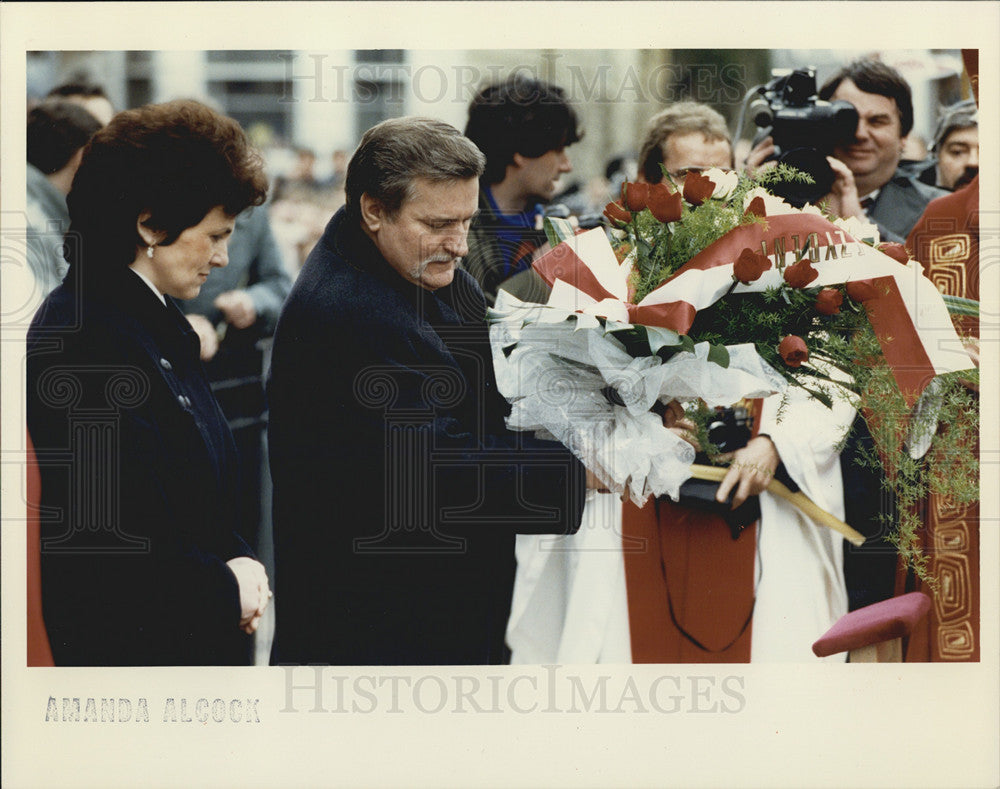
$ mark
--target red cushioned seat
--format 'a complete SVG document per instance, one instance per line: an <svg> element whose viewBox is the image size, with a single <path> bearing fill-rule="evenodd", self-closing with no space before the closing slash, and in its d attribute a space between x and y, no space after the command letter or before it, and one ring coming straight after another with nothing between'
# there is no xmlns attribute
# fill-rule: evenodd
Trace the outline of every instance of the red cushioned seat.
<svg viewBox="0 0 1000 789"><path fill-rule="evenodd" d="M930 606L930 598L922 592L912 592L861 608L843 616L820 638L812 646L813 653L820 657L861 648L908 635L914 627L926 614Z"/></svg>

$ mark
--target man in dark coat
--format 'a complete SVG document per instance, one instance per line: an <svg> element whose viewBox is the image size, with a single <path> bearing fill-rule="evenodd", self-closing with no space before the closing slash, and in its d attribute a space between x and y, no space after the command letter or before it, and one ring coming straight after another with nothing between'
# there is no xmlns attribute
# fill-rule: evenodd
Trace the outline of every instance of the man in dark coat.
<svg viewBox="0 0 1000 789"><path fill-rule="evenodd" d="M471 142L445 123L405 117L380 124L366 133L347 170L347 206L336 214L304 266L278 322L269 381L271 467L274 485L276 637L271 659L275 663L426 665L501 663L507 659L503 641L513 581L515 532L567 533L577 530L585 491L585 472L562 446L505 430L506 404L496 390L481 289L465 271L456 270L476 208L483 157Z"/></svg>

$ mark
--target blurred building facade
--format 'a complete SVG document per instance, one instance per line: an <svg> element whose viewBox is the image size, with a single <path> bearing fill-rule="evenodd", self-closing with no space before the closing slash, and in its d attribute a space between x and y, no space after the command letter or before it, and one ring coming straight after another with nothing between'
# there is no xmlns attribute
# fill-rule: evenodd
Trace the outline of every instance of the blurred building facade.
<svg viewBox="0 0 1000 789"><path fill-rule="evenodd" d="M820 83L845 61L869 52L840 50L391 50L377 50L307 51L282 50L35 52L28 56L28 99L39 98L55 84L82 75L103 85L118 109L182 97L205 99L241 122L260 146L271 153L269 164L279 170L286 165L292 147L309 147L317 153L317 177L326 176L333 150L352 151L364 130L386 118L409 114L429 115L464 128L468 102L479 87L520 70L562 86L579 111L587 135L570 150L575 170L567 180L581 183L602 175L609 159L633 156L647 119L660 109L683 98L706 102L720 111L735 130L746 91L769 80L772 69L815 65ZM961 61L958 51L889 51L878 55L900 69L911 81L915 98L916 133L927 139L933 131L937 106L961 99ZM753 136L752 123L743 136Z"/></svg>

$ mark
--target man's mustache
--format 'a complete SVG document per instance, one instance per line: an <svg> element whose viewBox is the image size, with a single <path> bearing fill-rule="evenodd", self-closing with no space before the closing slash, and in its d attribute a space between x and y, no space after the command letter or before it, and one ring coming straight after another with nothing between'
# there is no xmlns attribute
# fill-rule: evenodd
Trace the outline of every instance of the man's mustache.
<svg viewBox="0 0 1000 789"><path fill-rule="evenodd" d="M956 190L971 183L979 173L979 167L975 168L966 168L962 175L956 181L954 188Z"/></svg>

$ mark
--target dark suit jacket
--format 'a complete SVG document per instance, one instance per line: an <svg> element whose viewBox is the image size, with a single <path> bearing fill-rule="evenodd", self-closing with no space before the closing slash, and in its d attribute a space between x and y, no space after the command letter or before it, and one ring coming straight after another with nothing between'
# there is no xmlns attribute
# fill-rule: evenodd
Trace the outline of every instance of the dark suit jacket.
<svg viewBox="0 0 1000 789"><path fill-rule="evenodd" d="M882 240L900 243L904 241L930 201L935 198L947 194L946 191L923 183L902 171L897 171L893 178L882 187L874 203L867 211L868 218L879 226Z"/></svg>
<svg viewBox="0 0 1000 789"><path fill-rule="evenodd" d="M480 288L464 271L457 271L453 284L432 293L405 281L386 262L366 235L341 211L332 219L297 280L277 327L268 387L270 456L274 490L276 639L271 660L276 663L381 664L485 664L505 661L503 635L509 610L514 568L513 543L515 531L566 533L578 529L585 485L582 467L562 446L505 430L506 404L496 391Z"/></svg>
<svg viewBox="0 0 1000 789"><path fill-rule="evenodd" d="M76 267L42 305L28 333L27 417L41 472L43 608L54 657L61 665L197 665L250 663L250 638L239 630L240 608L237 580L224 562L251 551L234 533L237 464L231 434L211 392L199 359L197 338L171 299L165 307L143 281L127 268L82 287Z"/></svg>

